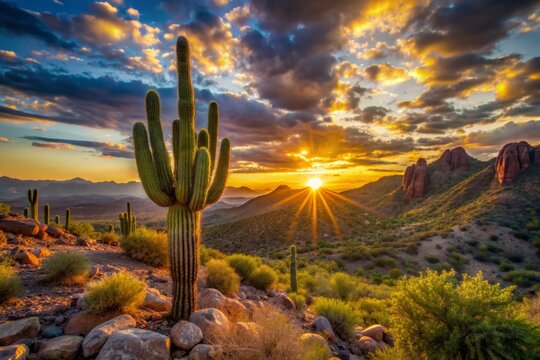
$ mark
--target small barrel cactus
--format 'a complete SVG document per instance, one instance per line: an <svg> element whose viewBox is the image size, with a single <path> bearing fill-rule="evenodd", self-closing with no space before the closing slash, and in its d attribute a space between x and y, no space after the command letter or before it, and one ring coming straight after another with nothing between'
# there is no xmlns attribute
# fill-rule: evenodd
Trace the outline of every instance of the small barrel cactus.
<svg viewBox="0 0 540 360"><path fill-rule="evenodd" d="M297 273L296 248L295 244L290 247L290 284L291 292L295 292L295 294L298 290L297 285Z"/></svg>
<svg viewBox="0 0 540 360"><path fill-rule="evenodd" d="M38 221L38 190L36 189L29 189L28 192L28 199L30 203L30 217L35 220Z"/></svg>

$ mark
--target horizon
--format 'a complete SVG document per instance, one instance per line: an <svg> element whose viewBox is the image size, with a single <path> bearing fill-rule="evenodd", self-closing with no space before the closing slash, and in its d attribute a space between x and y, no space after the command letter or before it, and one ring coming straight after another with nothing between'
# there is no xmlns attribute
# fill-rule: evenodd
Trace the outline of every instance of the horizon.
<svg viewBox="0 0 540 360"><path fill-rule="evenodd" d="M0 1L5 20L0 26L0 89L0 151L2 155L0 175L23 179L48 178L55 181L80 177L94 182L111 181L122 183L138 180L131 139L132 123L145 120L144 95L149 88L157 89L162 99L162 122L168 140L176 101L173 47L177 36L186 35L192 44L192 74L196 92L198 129L205 121L209 101L216 100L220 107L222 135L232 138L232 161L228 185L263 189L285 184L295 188L305 187L310 178L319 177L326 188L338 191L359 187L388 175L402 174L405 168L422 156L432 163L445 149L463 146L472 157L485 161L494 157L505 143L523 140L535 145L540 143L540 45L540 6L533 1L510 2L497 5L456 2L403 0L401 4L368 0L359 4L349 1L307 7L302 1L295 4L257 0L205 1L184 2L165 0L158 4L125 0L69 2L24 0L13 3ZM474 13L484 13L486 18L476 19ZM328 14L324 19L318 15L322 10Z"/></svg>

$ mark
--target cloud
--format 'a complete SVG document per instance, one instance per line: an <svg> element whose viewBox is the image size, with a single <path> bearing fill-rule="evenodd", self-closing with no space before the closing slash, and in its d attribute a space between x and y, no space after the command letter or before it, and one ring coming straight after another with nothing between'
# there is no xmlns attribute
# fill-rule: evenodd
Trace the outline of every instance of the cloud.
<svg viewBox="0 0 540 360"><path fill-rule="evenodd" d="M4 137L0 137L0 143L6 143L11 141L7 138L5 137Z"/></svg>
<svg viewBox="0 0 540 360"><path fill-rule="evenodd" d="M364 72L367 78L373 82L380 83L384 85L392 85L400 83L405 81L409 79L409 76L407 70L403 68L393 66L387 63L380 64L374 64L369 66L364 69Z"/></svg>
<svg viewBox="0 0 540 360"><path fill-rule="evenodd" d="M31 146L35 147L51 149L62 150L74 150L75 148L74 146L67 144L60 144L46 143L32 142Z"/></svg>
<svg viewBox="0 0 540 360"><path fill-rule="evenodd" d="M39 141L40 143L36 142L32 142L32 146L55 149L73 150L74 146L81 147L90 148L97 152L102 156L108 157L129 158L133 158L134 156L132 148L124 145L107 142L99 142L82 140L64 139L53 138L34 136L24 136L23 139Z"/></svg>
<svg viewBox="0 0 540 360"><path fill-rule="evenodd" d="M9 62L20 62L20 60L14 51L4 50L0 50L0 61Z"/></svg>
<svg viewBox="0 0 540 360"><path fill-rule="evenodd" d="M140 15L138 10L133 8L128 8L126 11L128 14L129 15L134 18L139 18Z"/></svg>
<svg viewBox="0 0 540 360"><path fill-rule="evenodd" d="M511 121L501 126L491 130L482 130L469 133L464 139L464 143L469 145L484 146L499 146L506 143L517 141L526 140L532 142L532 145L536 145L540 144L540 120L533 120L523 123L517 123Z"/></svg>

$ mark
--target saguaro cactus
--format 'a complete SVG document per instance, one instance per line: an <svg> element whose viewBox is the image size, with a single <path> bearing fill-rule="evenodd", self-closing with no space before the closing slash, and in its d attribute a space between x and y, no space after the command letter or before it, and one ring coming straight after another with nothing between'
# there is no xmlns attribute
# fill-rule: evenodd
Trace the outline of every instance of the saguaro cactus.
<svg viewBox="0 0 540 360"><path fill-rule="evenodd" d="M28 218L29 214L29 208L27 207L26 206L23 210L24 217L27 218Z"/></svg>
<svg viewBox="0 0 540 360"><path fill-rule="evenodd" d="M70 209L68 209L70 208L66 209L65 220L65 230L68 231L69 231L70 219Z"/></svg>
<svg viewBox="0 0 540 360"><path fill-rule="evenodd" d="M291 292L297 292L297 270L296 251L296 247L297 246L293 245L290 248L290 284Z"/></svg>
<svg viewBox="0 0 540 360"><path fill-rule="evenodd" d="M135 231L136 227L136 216L132 214L131 205L129 201L127 204L127 212L122 213L119 215L120 223L121 234L125 237L129 236L131 233Z"/></svg>
<svg viewBox="0 0 540 360"><path fill-rule="evenodd" d="M108 228L108 232L110 233L114 233L115 231L114 226L113 224L109 224Z"/></svg>
<svg viewBox="0 0 540 360"><path fill-rule="evenodd" d="M50 208L48 204L44 205L44 224L46 224L48 225L50 221Z"/></svg>
<svg viewBox="0 0 540 360"><path fill-rule="evenodd" d="M30 217L35 220L38 221L38 190L36 189L29 189L28 192L28 199L30 203Z"/></svg>
<svg viewBox="0 0 540 360"><path fill-rule="evenodd" d="M58 215L56 215L55 218L55 224L57 224L58 226L59 222L60 219Z"/></svg>
<svg viewBox="0 0 540 360"><path fill-rule="evenodd" d="M225 186L229 165L230 141L226 138L222 140L219 158L215 166L216 151L218 139L218 106L214 101L210 105L208 115L208 129L201 129L197 137L195 126L195 112L194 93L191 79L189 43L185 37L179 37L176 46L178 85L178 109L179 119L173 121L173 142L174 176L170 164L169 155L165 145L160 117L160 100L157 92L151 90L146 95L146 107L150 144L146 127L140 121L134 125L133 136L135 147L135 154L139 175L148 197L161 207L169 207L167 221L170 266L173 283L173 296L172 317L177 320L188 320L191 314L196 308L196 282L199 260L201 213L206 206L215 202L220 198Z"/></svg>

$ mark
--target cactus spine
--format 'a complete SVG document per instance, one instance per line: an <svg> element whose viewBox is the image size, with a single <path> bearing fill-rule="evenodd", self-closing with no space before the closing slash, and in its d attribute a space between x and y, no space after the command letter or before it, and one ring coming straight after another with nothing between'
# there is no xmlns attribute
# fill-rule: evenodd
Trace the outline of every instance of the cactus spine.
<svg viewBox="0 0 540 360"><path fill-rule="evenodd" d="M201 226L200 222L202 210L219 199L224 189L229 168L230 141L226 138L222 140L219 158L215 164L219 115L217 103L211 102L208 114L208 130L202 128L197 139L195 128L195 112L194 93L191 79L189 43L185 37L179 37L176 46L178 85L178 109L179 119L173 121L173 147L174 169L171 169L169 155L165 145L160 117L160 101L157 92L149 91L146 95L146 106L148 125L148 133L144 124L139 122L134 125L133 135L138 172L144 188L149 198L161 207L168 207L167 225L169 248L169 260L173 282L173 296L172 317L176 320L189 320L190 315L196 308L196 281L198 269Z"/></svg>
<svg viewBox="0 0 540 360"><path fill-rule="evenodd" d="M38 221L38 190L36 189L29 189L28 192L28 199L30 203L30 217L35 220Z"/></svg>
<svg viewBox="0 0 540 360"><path fill-rule="evenodd" d="M26 207L23 209L24 217L27 218L28 218L29 214L29 209L30 208Z"/></svg>
<svg viewBox="0 0 540 360"><path fill-rule="evenodd" d="M121 234L125 237L129 236L129 235L135 231L136 227L136 216L132 214L131 205L128 201L127 206L127 212L122 213L119 215Z"/></svg>
<svg viewBox="0 0 540 360"><path fill-rule="evenodd" d="M59 217L57 214L55 217L55 224L58 225L59 223Z"/></svg>
<svg viewBox="0 0 540 360"><path fill-rule="evenodd" d="M44 224L46 224L48 225L50 221L50 208L48 204L44 205Z"/></svg>
<svg viewBox="0 0 540 360"><path fill-rule="evenodd" d="M298 291L297 284L297 270L296 251L296 247L297 246L293 245L290 248L290 284L291 292L297 293L296 292Z"/></svg>
<svg viewBox="0 0 540 360"><path fill-rule="evenodd" d="M68 231L69 231L70 219L70 209L68 209L70 208L66 209L65 222L65 230Z"/></svg>

